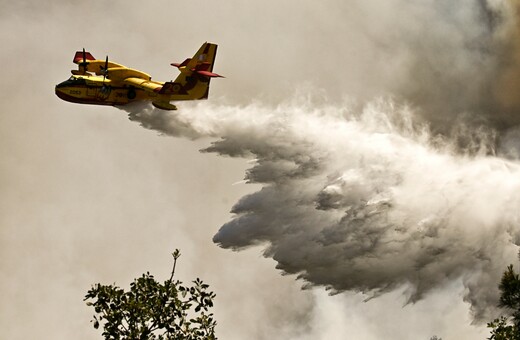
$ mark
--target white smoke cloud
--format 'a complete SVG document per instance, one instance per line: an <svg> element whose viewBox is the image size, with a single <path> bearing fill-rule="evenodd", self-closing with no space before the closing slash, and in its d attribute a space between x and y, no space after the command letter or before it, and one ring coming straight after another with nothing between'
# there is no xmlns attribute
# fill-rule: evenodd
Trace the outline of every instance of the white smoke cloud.
<svg viewBox="0 0 520 340"><path fill-rule="evenodd" d="M366 293L369 298L407 286L406 295L409 302L416 302L434 289L461 278L466 288L464 299L470 302L476 319L482 320L494 314L497 297L497 278L516 253L520 235L517 230L520 215L516 208L520 203L520 166L517 162L487 155L462 153L448 140L431 136L428 126L416 123L411 109L390 99L381 99L368 104L358 113L347 105L317 104L310 97L296 96L293 101L274 107L257 104L241 107L220 105L188 104L172 114L151 108L130 108L130 117L145 126L157 129L166 134L193 138L203 136L224 136L202 151L234 157L250 157L255 159L254 166L247 171L246 181L264 185L260 191L243 197L233 208L234 218L222 226L213 241L225 248L241 249L260 244L265 246L265 255L277 261L277 268L285 273L294 274L311 286L324 286L332 292L353 291Z"/></svg>

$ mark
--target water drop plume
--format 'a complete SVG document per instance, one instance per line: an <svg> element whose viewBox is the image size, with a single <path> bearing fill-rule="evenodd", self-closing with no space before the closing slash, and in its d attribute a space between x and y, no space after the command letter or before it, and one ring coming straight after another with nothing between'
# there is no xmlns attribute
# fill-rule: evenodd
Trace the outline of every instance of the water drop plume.
<svg viewBox="0 0 520 340"><path fill-rule="evenodd" d="M265 246L264 255L277 260L277 268L304 281L305 287L324 286L333 293L348 291L364 292L370 298L406 286L406 301L415 302L433 290L461 278L466 288L464 299L471 303L475 320L482 320L494 313L497 299L497 279L503 269L516 255L519 240L520 168L518 161L494 156L494 145L490 130L471 131L465 138L475 140L474 147L464 150L448 138L432 134L428 125L416 121L412 108L388 98L375 100L357 109L357 105L317 103L309 96L299 96L275 107L258 103L242 106L189 104L177 112L167 113L150 107L130 113L131 119L165 134L190 138L223 136L202 151L228 156L254 159L253 166L245 173L247 182L262 184L262 189L239 200L232 208L233 219L221 227L213 241L222 247L237 250L256 245Z"/></svg>

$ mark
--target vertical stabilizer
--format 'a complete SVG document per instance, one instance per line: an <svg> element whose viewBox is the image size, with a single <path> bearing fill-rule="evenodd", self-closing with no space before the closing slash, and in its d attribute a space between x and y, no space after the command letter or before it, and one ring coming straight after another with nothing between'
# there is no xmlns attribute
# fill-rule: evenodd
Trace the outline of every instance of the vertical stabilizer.
<svg viewBox="0 0 520 340"><path fill-rule="evenodd" d="M186 94L191 99L208 99L210 79L214 77L223 77L213 72L212 73L218 45L205 42L199 49L192 58L187 59L181 63L173 63L170 65L177 67L181 73L173 82L165 83L163 94L170 94L168 89L176 90L178 94ZM176 93L170 93L173 95Z"/></svg>

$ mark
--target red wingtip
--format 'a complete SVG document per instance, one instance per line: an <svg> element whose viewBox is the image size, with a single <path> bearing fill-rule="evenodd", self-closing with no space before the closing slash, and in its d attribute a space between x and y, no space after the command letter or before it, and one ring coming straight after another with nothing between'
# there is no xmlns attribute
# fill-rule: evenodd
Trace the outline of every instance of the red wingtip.
<svg viewBox="0 0 520 340"><path fill-rule="evenodd" d="M83 62L83 51L77 51L74 56L73 61L75 64ZM90 52L85 52L85 60L95 60L95 59Z"/></svg>

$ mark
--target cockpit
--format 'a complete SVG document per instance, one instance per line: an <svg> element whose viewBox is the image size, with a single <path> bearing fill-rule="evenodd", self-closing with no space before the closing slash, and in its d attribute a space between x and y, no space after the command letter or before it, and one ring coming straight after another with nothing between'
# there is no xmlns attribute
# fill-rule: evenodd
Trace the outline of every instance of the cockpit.
<svg viewBox="0 0 520 340"><path fill-rule="evenodd" d="M72 76L67 80L55 86L57 87L55 88L68 87L80 85L86 85L86 80L83 78L79 78Z"/></svg>

